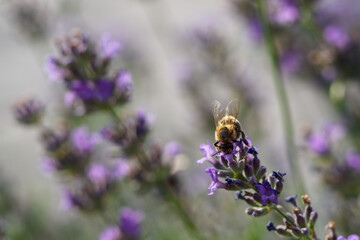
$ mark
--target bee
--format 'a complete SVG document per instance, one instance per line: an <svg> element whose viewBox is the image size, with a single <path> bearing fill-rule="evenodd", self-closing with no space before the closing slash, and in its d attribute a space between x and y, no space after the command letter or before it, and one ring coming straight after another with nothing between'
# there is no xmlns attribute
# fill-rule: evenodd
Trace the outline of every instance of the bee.
<svg viewBox="0 0 360 240"><path fill-rule="evenodd" d="M218 152L222 152L226 154L231 154L233 151L233 144L241 137L245 144L248 145L247 141L246 141L244 132L242 131L240 123L237 118L239 112L240 102L238 99L233 99L235 100L230 101L227 106L225 110L221 106L220 102L215 100L212 104L212 114L214 118L216 128L215 133L215 141L214 146L217 148Z"/></svg>

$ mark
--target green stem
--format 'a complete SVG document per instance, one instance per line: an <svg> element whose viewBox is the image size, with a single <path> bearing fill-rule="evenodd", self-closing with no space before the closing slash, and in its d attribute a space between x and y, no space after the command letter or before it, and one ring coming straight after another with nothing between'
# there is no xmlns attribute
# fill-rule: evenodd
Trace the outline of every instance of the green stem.
<svg viewBox="0 0 360 240"><path fill-rule="evenodd" d="M276 90L280 106L284 129L287 147L287 156L289 160L290 168L293 175L294 182L298 194L304 194L305 190L299 164L296 158L295 146L294 141L294 134L289 103L285 88L284 83L279 65L279 59L270 25L268 19L267 8L265 0L257 0L259 11L259 15L264 34L267 52L270 58L273 76L273 80Z"/></svg>
<svg viewBox="0 0 360 240"><path fill-rule="evenodd" d="M107 107L107 108L110 113L118 123L121 123L122 121L118 114L117 113L114 107L109 104Z"/></svg>

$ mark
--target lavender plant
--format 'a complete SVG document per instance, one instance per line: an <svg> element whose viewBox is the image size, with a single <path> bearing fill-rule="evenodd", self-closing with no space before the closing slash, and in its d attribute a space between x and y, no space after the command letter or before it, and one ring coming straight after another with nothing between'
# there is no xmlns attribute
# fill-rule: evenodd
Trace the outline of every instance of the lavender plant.
<svg viewBox="0 0 360 240"><path fill-rule="evenodd" d="M274 171L270 174L266 175L266 167L262 165L258 155L258 149L254 147L249 138L243 139L241 138L233 143L233 151L229 153L220 149L217 152L210 143L200 145L200 149L205 156L196 162L199 163L209 162L212 166L204 171L210 175L212 181L209 187L210 192L209 195L213 195L217 189L224 189L230 191L236 191L236 198L243 201L250 206L245 210L246 214L255 217L265 216L271 212L275 212L282 218L283 224L276 224L269 222L266 227L268 231L273 231L281 236L293 239L319 239L317 236L315 226L318 216L318 212L313 209L309 196L306 194L300 197L304 206L302 209L296 201L296 195L285 198L284 201L292 205L292 212L288 212L278 201L284 186L286 173L282 173L278 171ZM329 227L330 233L325 239L345 239L342 237L337 238L335 227ZM359 236L355 235L349 237L357 237Z"/></svg>
<svg viewBox="0 0 360 240"><path fill-rule="evenodd" d="M44 168L57 174L65 186L63 193L63 205L69 209L76 209L85 214L99 215L109 227L100 235L100 240L141 239L140 223L144 217L143 213L126 208L121 211L117 225L113 224L115 218L113 214L114 205L120 208L116 195L121 194L121 186L123 182L135 182L141 187L142 193L156 189L164 200L168 201L191 234L200 239L201 235L197 231L196 226L189 214L187 208L183 203L177 177L172 171L175 157L180 153L179 146L175 143L170 143L164 146L154 141L147 140L152 120L150 116L141 110L131 113L119 112L119 108L123 107L131 99L133 88L132 78L130 73L124 70L111 72L111 62L123 47L119 42L113 40L109 34L103 34L97 47L90 38L78 30L73 30L70 34L61 39L55 40L59 56L47 58L45 69L51 81L62 83L66 89L64 104L69 110L64 119L65 124L53 130L40 122L44 107L40 105L33 104L33 100L15 106L16 117L20 123L37 124L41 127L41 136L46 156L43 161ZM100 113L110 119L107 123L99 122L98 133L93 133L85 126L78 127L73 120L79 118L84 119ZM99 154L100 150L107 152L106 156Z"/></svg>

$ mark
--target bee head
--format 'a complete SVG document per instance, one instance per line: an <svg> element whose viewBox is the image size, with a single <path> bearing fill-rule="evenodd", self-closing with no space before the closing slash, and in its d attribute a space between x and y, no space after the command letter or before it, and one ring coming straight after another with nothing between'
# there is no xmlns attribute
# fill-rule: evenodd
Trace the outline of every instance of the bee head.
<svg viewBox="0 0 360 240"><path fill-rule="evenodd" d="M231 138L231 134L228 128L226 127L222 127L224 128L221 128L219 132L219 136L221 140L226 140L230 138Z"/></svg>

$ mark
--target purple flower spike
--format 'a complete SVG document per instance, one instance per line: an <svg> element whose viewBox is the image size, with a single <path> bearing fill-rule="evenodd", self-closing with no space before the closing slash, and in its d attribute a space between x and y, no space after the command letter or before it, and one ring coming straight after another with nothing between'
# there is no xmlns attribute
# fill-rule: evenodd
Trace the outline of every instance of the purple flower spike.
<svg viewBox="0 0 360 240"><path fill-rule="evenodd" d="M219 181L218 178L217 173L215 169L216 168L208 168L204 171L209 174L210 174L211 178L212 178L212 182L209 187L210 193L207 195L213 195L216 189L219 188L226 188L226 184Z"/></svg>
<svg viewBox="0 0 360 240"><path fill-rule="evenodd" d="M118 226L113 226L109 227L100 234L99 240L120 240L122 235L120 230Z"/></svg>
<svg viewBox="0 0 360 240"><path fill-rule="evenodd" d="M84 154L88 154L92 151L94 147L98 142L98 140L96 136L90 133L88 129L84 127L81 127L74 130L73 130L71 138L72 142L74 146L80 153Z"/></svg>
<svg viewBox="0 0 360 240"><path fill-rule="evenodd" d="M278 200L276 196L280 192L271 188L270 184L267 180L264 184L256 183L253 184L253 187L254 186L261 197L261 201L263 206L266 206L268 201L270 201L276 204L278 204Z"/></svg>
<svg viewBox="0 0 360 240"><path fill-rule="evenodd" d="M207 141L207 144L201 144L200 146L200 150L203 152L204 156L204 157L196 161L199 164L201 164L205 162L205 161L209 161L210 163L214 165L216 162L214 158L213 157L213 153L214 155L215 151L209 141Z"/></svg>
<svg viewBox="0 0 360 240"><path fill-rule="evenodd" d="M132 209L128 208L124 208L121 213L120 220L120 227L123 234L129 237L134 238L138 237L141 235L141 231L140 224L144 218L144 216L143 212L139 211L133 211Z"/></svg>
<svg viewBox="0 0 360 240"><path fill-rule="evenodd" d="M108 59L114 58L123 48L123 46L118 42L113 40L110 34L108 33L104 33L101 38L100 41L100 47L104 57Z"/></svg>
<svg viewBox="0 0 360 240"><path fill-rule="evenodd" d="M349 37L345 31L341 28L339 26L331 25L326 27L323 33L323 35L326 41L336 47L342 49L348 45L349 41Z"/></svg>
<svg viewBox="0 0 360 240"><path fill-rule="evenodd" d="M349 167L359 172L360 172L360 155L354 152L350 151L349 151L346 156L346 161Z"/></svg>
<svg viewBox="0 0 360 240"><path fill-rule="evenodd" d="M46 58L45 62L45 66L44 68L51 82L54 82L64 77L64 72L58 65L57 60L53 57L50 56Z"/></svg>
<svg viewBox="0 0 360 240"><path fill-rule="evenodd" d="M106 185L107 184L108 176L109 173L107 168L104 165L100 164L93 164L89 169L87 173L88 178L96 185L100 187L102 187Z"/></svg>

